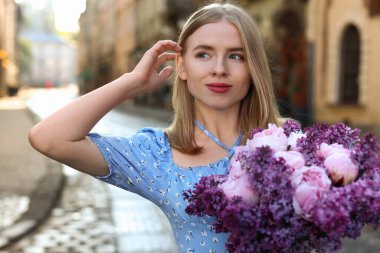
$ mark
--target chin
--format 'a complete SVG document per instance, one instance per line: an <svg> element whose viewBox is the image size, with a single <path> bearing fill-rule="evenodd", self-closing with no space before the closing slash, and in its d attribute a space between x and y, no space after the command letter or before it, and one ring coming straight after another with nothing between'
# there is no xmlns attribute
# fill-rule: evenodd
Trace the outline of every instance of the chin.
<svg viewBox="0 0 380 253"><path fill-rule="evenodd" d="M200 101L200 106L202 107L206 107L210 109L221 111L227 110L235 107L240 105L240 101L226 101L226 99L210 99L207 101Z"/></svg>

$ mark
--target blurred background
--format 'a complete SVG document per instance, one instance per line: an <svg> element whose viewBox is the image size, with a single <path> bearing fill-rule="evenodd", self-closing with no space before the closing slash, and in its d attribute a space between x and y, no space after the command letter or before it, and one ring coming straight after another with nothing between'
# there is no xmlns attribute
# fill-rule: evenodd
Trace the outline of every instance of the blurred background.
<svg viewBox="0 0 380 253"><path fill-rule="evenodd" d="M1 25L0 50L0 95L14 95L21 87L59 87L72 83L78 84L82 94L94 89L131 70L144 52L159 39L177 39L178 29L190 14L205 1L198 0L116 0L66 1L60 0L10 1L2 0L0 12ZM238 2L243 5L256 21L261 31L265 42L273 73L277 95L283 115L293 117L307 124L314 122L324 122L331 123L341 121L360 127L371 128L376 131L380 125L380 107L376 106L380 78L378 74L380 50L377 45L380 41L379 25L380 5L379 0L347 0L343 1L325 0L244 0ZM161 90L134 99L133 104L170 109L170 80Z"/></svg>
<svg viewBox="0 0 380 253"><path fill-rule="evenodd" d="M100 183L90 177L77 174L70 169L41 157L30 148L26 138L28 129L36 122L79 95L84 94L132 70L144 52L160 39L176 40L181 26L190 14L206 2L198 0L0 0L0 144L0 252L175 252L173 238L164 214L141 199ZM331 123L341 122L380 135L380 107L377 100L380 96L380 0L241 0L236 2L242 5L257 23L264 40L273 76L276 94L282 115L297 119L305 126L318 122ZM98 132L108 134L128 134L143 126L166 127L171 118L171 79L162 88L124 103L109 114L94 128ZM342 252L380 252L379 234L366 228L363 236L356 241L345 241ZM41 190L41 184L47 187Z"/></svg>

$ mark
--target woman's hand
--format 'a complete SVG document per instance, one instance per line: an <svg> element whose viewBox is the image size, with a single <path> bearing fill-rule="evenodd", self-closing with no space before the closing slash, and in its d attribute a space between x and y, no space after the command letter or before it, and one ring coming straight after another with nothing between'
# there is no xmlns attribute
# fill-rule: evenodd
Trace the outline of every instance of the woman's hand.
<svg viewBox="0 0 380 253"><path fill-rule="evenodd" d="M136 81L135 94L132 95L138 95L145 92L150 91L158 87L170 76L173 71L173 66L167 66L161 70L162 66L168 61L174 60L177 52L178 54L181 50L181 48L176 42L169 40L163 40L157 42L153 47L146 51L142 58L130 74ZM176 53L170 53L167 51L173 51Z"/></svg>

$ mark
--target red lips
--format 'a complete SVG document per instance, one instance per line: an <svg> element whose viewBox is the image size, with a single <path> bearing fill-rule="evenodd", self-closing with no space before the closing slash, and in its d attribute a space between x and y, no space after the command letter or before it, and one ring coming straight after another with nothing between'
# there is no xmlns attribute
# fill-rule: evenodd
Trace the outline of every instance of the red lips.
<svg viewBox="0 0 380 253"><path fill-rule="evenodd" d="M225 93L229 91L229 89L233 86L225 83L210 83L206 85L210 91L217 93Z"/></svg>

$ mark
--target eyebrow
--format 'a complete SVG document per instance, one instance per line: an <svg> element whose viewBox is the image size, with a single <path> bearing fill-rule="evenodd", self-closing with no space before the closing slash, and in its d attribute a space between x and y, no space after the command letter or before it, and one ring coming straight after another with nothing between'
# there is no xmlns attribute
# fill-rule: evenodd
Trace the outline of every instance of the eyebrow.
<svg viewBox="0 0 380 253"><path fill-rule="evenodd" d="M207 45L202 45L202 44L197 46L191 51L194 51L200 49L208 50L212 50L215 49L211 46ZM230 48L226 51L233 52L239 51L244 52L243 48L239 47L232 47L234 48Z"/></svg>

